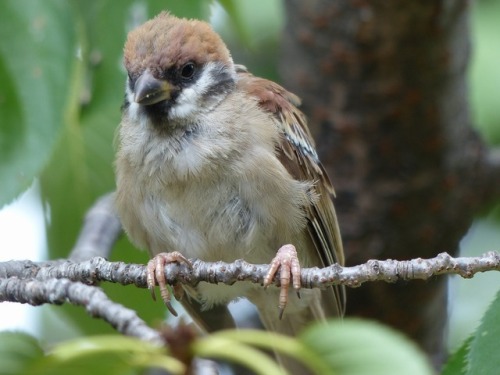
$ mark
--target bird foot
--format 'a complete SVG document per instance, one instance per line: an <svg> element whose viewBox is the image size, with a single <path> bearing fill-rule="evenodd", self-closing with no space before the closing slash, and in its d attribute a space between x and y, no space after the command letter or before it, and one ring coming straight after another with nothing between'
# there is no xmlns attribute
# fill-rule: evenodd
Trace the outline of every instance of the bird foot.
<svg viewBox="0 0 500 375"><path fill-rule="evenodd" d="M174 251L176 252L165 253L160 253L150 259L147 265L147 284L152 296L153 300L157 300L154 289L156 284L159 286L161 298L172 315L177 316L177 313L171 304L171 293L168 289L164 269L166 265L174 262L183 263L192 268L192 265L189 260L184 257L181 253ZM173 290L175 298L180 299L184 293L181 285L174 285Z"/></svg>
<svg viewBox="0 0 500 375"><path fill-rule="evenodd" d="M264 287L268 287L272 282L279 268L280 271L280 282L281 286L279 300L279 319L282 319L283 313L288 301L288 292L291 280L292 281L292 285L296 292L298 297L300 298L301 278L301 270L296 250L294 246L290 244L288 244L281 247L271 262L269 270L264 279Z"/></svg>

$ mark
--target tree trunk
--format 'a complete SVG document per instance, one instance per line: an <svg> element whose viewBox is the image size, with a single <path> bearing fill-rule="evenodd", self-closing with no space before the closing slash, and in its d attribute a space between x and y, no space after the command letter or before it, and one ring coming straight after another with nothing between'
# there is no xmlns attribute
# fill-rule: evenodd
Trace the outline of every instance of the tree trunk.
<svg viewBox="0 0 500 375"><path fill-rule="evenodd" d="M335 201L349 266L371 259L431 257L442 251L456 254L460 240L470 225L474 212L497 192L491 186L490 166L487 162L485 147L472 127L467 96L466 71L470 53L469 2L464 0L405 2L390 0L362 1L330 0L286 1L287 22L283 39L282 72L285 86L303 98L303 109L309 118L322 160L330 174L337 193ZM374 318L400 329L418 342L438 367L445 355L444 336L447 318L447 279L441 278L426 282L413 282L393 284L375 283L348 291L348 314Z"/></svg>

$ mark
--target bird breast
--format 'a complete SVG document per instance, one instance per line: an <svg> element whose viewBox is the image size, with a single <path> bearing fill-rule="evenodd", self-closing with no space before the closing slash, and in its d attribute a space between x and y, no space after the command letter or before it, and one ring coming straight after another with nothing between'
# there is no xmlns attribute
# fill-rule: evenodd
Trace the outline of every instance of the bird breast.
<svg viewBox="0 0 500 375"><path fill-rule="evenodd" d="M162 132L143 119L130 119L125 112L119 133L120 144L116 163L117 175L117 206L125 228L133 242L155 254L166 251L179 251L188 257L211 261L231 261L242 258L250 262L267 263L279 246L292 241L303 231L306 222L303 208L311 203L308 192L312 184L293 180L276 156L275 149L279 136L272 119L259 109L256 102L234 93L218 106L217 110L197 120L190 126Z"/></svg>

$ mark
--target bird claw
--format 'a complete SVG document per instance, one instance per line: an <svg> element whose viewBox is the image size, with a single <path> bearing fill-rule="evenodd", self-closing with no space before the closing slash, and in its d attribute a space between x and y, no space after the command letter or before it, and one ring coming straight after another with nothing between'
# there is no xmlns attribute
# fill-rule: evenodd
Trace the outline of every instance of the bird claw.
<svg viewBox="0 0 500 375"><path fill-rule="evenodd" d="M280 285L281 283L279 299L279 319L281 320L288 301L288 292L291 279L292 281L292 285L296 292L298 297L300 298L301 278L301 270L296 250L294 246L290 244L288 244L281 247L271 262L269 270L264 279L264 287L267 288L272 282L279 268L280 270Z"/></svg>
<svg viewBox="0 0 500 375"><path fill-rule="evenodd" d="M155 289L156 284L159 286L161 298L172 315L177 316L178 314L171 304L171 293L168 289L164 269L167 264L175 262L179 263L183 263L187 265L191 268L192 266L188 259L178 252L172 252L168 253L160 253L150 259L147 265L147 286L151 293L153 300L156 300ZM173 286L174 293L174 297L179 299L182 298L182 293L177 286Z"/></svg>

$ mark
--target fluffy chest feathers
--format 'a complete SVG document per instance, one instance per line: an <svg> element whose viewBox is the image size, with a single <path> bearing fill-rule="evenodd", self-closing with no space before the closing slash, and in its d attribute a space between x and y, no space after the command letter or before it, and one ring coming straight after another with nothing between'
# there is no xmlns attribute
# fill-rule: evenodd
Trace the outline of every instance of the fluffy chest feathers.
<svg viewBox="0 0 500 375"><path fill-rule="evenodd" d="M179 251L186 256L212 261L220 260L231 261L241 258L251 262L268 262L279 245L293 241L303 230L306 222L303 207L311 205L310 183L295 181L275 156L275 149L280 135L271 117L258 108L256 103L234 91L215 110L191 121L193 123L166 130L155 129L134 107L125 112L120 131L120 145L117 162L117 206L125 228L134 242L154 254L165 251Z"/></svg>

